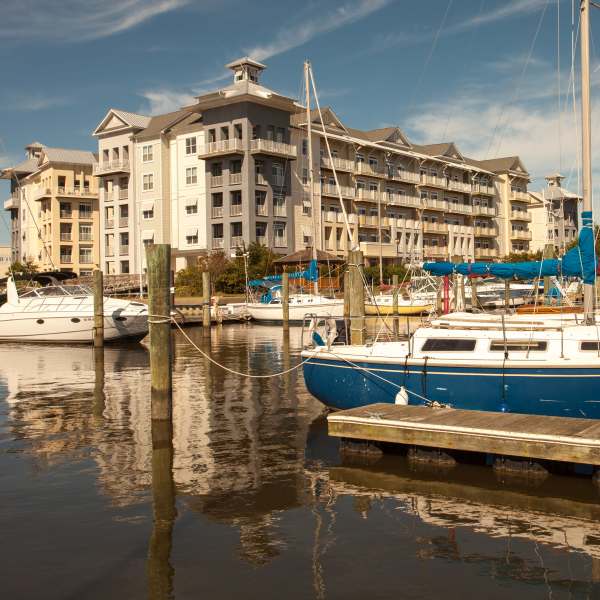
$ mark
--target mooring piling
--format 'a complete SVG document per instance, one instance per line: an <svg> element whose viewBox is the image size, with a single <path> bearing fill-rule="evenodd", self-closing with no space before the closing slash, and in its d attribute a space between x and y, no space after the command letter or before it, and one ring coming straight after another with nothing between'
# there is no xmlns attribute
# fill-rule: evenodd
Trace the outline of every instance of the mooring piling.
<svg viewBox="0 0 600 600"><path fill-rule="evenodd" d="M510 307L511 296L510 291L510 280L506 278L505 282L504 297L504 306L507 311Z"/></svg>
<svg viewBox="0 0 600 600"><path fill-rule="evenodd" d="M146 247L147 265L150 347L151 389L152 394L151 411L152 419L162 420L171 419L172 369L172 363L170 285L170 265L171 247L167 244L151 244Z"/></svg>
<svg viewBox="0 0 600 600"><path fill-rule="evenodd" d="M350 251L348 260L349 272L349 285L350 289L349 296L349 308L351 323L351 343L354 345L361 345L365 343L366 334L365 315L364 281L362 276L363 260L363 252L359 250L357 251Z"/></svg>
<svg viewBox="0 0 600 600"><path fill-rule="evenodd" d="M210 274L208 271L204 271L202 274L203 304L203 325L206 329L211 326L211 308L210 304L211 296L211 285Z"/></svg>
<svg viewBox="0 0 600 600"><path fill-rule="evenodd" d="M283 272L282 277L282 313L283 327L288 329L289 325L289 276L287 272Z"/></svg>
<svg viewBox="0 0 600 600"><path fill-rule="evenodd" d="M101 348L104 344L104 310L103 301L104 295L103 278L103 274L101 270L95 270L93 274L94 313L94 321L93 340L95 348Z"/></svg>
<svg viewBox="0 0 600 600"><path fill-rule="evenodd" d="M344 297L343 295L344 303L343 311L345 323L347 322L350 316L350 279L349 270L347 269L343 275Z"/></svg>
<svg viewBox="0 0 600 600"><path fill-rule="evenodd" d="M398 317L399 313L398 308L398 301L399 291L398 287L399 283L399 278L397 274L392 275L392 284L393 286L392 295L393 329L394 337L398 338L399 332L399 326Z"/></svg>

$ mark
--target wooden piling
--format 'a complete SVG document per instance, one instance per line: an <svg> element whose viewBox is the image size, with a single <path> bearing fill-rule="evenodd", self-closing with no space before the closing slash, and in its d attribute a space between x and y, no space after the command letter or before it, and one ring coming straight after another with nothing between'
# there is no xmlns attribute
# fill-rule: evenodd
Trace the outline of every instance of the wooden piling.
<svg viewBox="0 0 600 600"><path fill-rule="evenodd" d="M479 304L477 296L477 278L473 277L470 279L471 285L471 309L473 313L479 308Z"/></svg>
<svg viewBox="0 0 600 600"><path fill-rule="evenodd" d="M399 332L398 313L398 299L399 291L398 287L399 283L399 278L397 274L394 274L392 277L393 293L392 291L392 301L393 323L393 329L394 337L398 337Z"/></svg>
<svg viewBox="0 0 600 600"><path fill-rule="evenodd" d="M366 338L364 284L362 275L363 261L363 252L359 250L349 252L349 283L350 291L349 296L351 327L351 344L356 345L364 345Z"/></svg>
<svg viewBox="0 0 600 600"><path fill-rule="evenodd" d="M287 329L289 326L289 276L287 272L282 273L282 313L283 327Z"/></svg>
<svg viewBox="0 0 600 600"><path fill-rule="evenodd" d="M210 309L211 287L210 274L207 270L202 273L203 293L203 325L206 329L211 326L211 314Z"/></svg>
<svg viewBox="0 0 600 600"><path fill-rule="evenodd" d="M94 347L99 348L103 347L104 343L104 314L103 299L104 295L103 274L101 270L95 270L93 275L94 309L94 324L93 337Z"/></svg>
<svg viewBox="0 0 600 600"><path fill-rule="evenodd" d="M167 244L149 245L146 248L148 271L147 277L148 284L150 350L151 384L152 399L151 410L152 419L163 420L171 418L172 368L170 285L170 261L171 247Z"/></svg>
<svg viewBox="0 0 600 600"><path fill-rule="evenodd" d="M350 276L348 268L344 273L343 277L344 295L344 318L347 322L350 316Z"/></svg>
<svg viewBox="0 0 600 600"><path fill-rule="evenodd" d="M550 243L545 244L543 252L543 259L551 259L555 257L555 251L554 244ZM546 276L543 278L544 284L544 303L547 303L549 299L549 295L551 286L550 277Z"/></svg>
<svg viewBox="0 0 600 600"><path fill-rule="evenodd" d="M508 278L505 282L504 299L504 303L505 309L509 309L510 307L511 296L510 291L510 281Z"/></svg>

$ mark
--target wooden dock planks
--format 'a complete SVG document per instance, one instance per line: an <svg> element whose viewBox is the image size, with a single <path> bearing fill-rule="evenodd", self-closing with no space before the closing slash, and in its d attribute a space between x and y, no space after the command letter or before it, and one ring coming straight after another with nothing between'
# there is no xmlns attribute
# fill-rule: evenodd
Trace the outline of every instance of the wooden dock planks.
<svg viewBox="0 0 600 600"><path fill-rule="evenodd" d="M589 419L516 414L386 404L375 404L333 413L328 416L329 435L350 439L382 442L528 458L587 464L600 465L600 423Z"/></svg>

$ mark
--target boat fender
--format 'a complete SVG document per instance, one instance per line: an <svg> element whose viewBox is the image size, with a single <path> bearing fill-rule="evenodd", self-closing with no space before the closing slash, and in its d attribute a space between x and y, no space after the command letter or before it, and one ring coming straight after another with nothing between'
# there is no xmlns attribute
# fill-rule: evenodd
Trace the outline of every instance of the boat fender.
<svg viewBox="0 0 600 600"><path fill-rule="evenodd" d="M399 391L398 392L395 397L395 404L398 405L408 405L408 393L405 387L401 386Z"/></svg>

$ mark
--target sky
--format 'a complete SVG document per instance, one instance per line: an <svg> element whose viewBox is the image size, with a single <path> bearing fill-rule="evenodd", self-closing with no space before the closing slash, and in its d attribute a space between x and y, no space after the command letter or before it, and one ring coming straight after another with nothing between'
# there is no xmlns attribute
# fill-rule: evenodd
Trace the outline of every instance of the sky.
<svg viewBox="0 0 600 600"><path fill-rule="evenodd" d="M463 154L479 159L519 154L532 177L531 190L544 186L544 175L560 171L572 191L578 191L579 76L576 64L574 109L572 80L572 0L199 0L3 0L0 24L0 55L4 57L0 90L0 168L22 160L25 145L35 140L51 146L97 150L92 131L111 107L147 114L160 114L190 103L194 96L230 83L230 76L223 64L246 54L268 65L261 82L274 90L297 98L301 93L303 60L311 59L321 103L332 107L346 125L364 130L397 124L415 144L454 141ZM592 11L592 71L593 135L599 140L600 102L593 99L600 82L600 20L600 10ZM8 213L0 209L0 244L8 242ZM8 183L0 181L0 202L9 196ZM593 161L595 181L600 184L600 157Z"/></svg>

